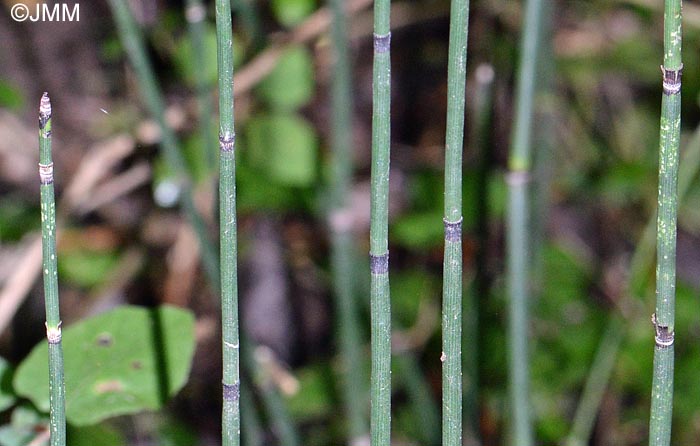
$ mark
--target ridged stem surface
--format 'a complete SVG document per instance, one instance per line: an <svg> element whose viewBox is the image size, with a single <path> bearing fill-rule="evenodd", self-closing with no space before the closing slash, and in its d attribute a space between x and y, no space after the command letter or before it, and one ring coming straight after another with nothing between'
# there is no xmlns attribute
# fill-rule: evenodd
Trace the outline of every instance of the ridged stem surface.
<svg viewBox="0 0 700 446"><path fill-rule="evenodd" d="M224 446L238 446L240 442L240 354L238 307L236 202L235 171L235 141L234 118L232 28L230 0L216 0L217 52L220 124L219 129L219 144L220 170L219 183L221 291L223 380L222 442Z"/></svg>
<svg viewBox="0 0 700 446"><path fill-rule="evenodd" d="M508 327L509 357L510 438L510 444L517 446L533 446L533 438L529 392L529 329L530 272L528 266L531 248L529 239L530 229L530 203L528 186L530 182L533 108L540 48L543 5L543 0L526 0L516 91L515 113L510 153L508 163L510 172L507 178L509 194L506 231L507 285L509 304L509 323Z"/></svg>
<svg viewBox="0 0 700 446"><path fill-rule="evenodd" d="M375 0L374 9L373 106L372 133L371 202L370 245L370 259L371 281L370 287L371 319L371 421L370 432L372 446L389 446L391 427L391 314L388 266L389 261L388 240L389 161L390 155L390 39L390 2L386 0Z"/></svg>
<svg viewBox="0 0 700 446"><path fill-rule="evenodd" d="M664 12L664 54L662 70L662 82L663 90L660 125L658 201L657 226L656 311L652 318L655 331L654 369L652 387L649 442L650 446L666 446L670 444L671 436L673 391L675 306L676 266L677 198L678 167L680 135L681 77L682 68L681 55L681 0L666 0Z"/></svg>
<svg viewBox="0 0 700 446"><path fill-rule="evenodd" d="M52 117L52 112L50 100L48 94L44 93L41 99L39 111L39 145L40 149L39 166L41 209L43 276L46 316L46 334L48 342L50 408L50 446L66 446L65 392L63 356L61 337L61 327L57 273L56 228L56 211L54 191L53 166L51 149Z"/></svg>
<svg viewBox="0 0 700 446"><path fill-rule="evenodd" d="M447 446L461 446L463 432L462 395L462 291L463 286L462 271L462 161L464 126L467 47L469 0L452 0L451 5L448 68L448 84L445 162L444 249L443 279L442 329L442 445Z"/></svg>

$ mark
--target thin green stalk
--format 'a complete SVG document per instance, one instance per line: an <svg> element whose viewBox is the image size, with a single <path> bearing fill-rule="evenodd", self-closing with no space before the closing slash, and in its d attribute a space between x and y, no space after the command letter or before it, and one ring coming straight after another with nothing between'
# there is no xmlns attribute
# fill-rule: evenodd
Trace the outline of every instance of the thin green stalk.
<svg viewBox="0 0 700 446"><path fill-rule="evenodd" d="M278 441L281 446L300 446L300 441L296 428L285 407L285 403L272 379L270 369L273 359L266 353L267 347L255 347L244 338L242 353L245 359L244 364L247 373L249 373L260 392L260 396L265 407L274 433Z"/></svg>
<svg viewBox="0 0 700 446"><path fill-rule="evenodd" d="M590 436L603 394L597 391L597 386L607 386L607 379L601 382L599 376L609 377L614 366L616 353L624 337L627 326L620 321L621 315L614 314L610 318L604 334L599 343L598 351L591 367L574 419L574 423L566 443L567 446L586 444ZM634 295L640 297L646 285L646 277L652 265L655 251L656 220L655 216L650 218L636 246L632 259L628 276L626 287ZM678 183L678 202L682 202L687 194L693 181L700 171L700 126L698 126L688 142L679 166ZM601 356L611 354L613 359L606 359ZM595 397L589 395L589 390L595 392ZM595 411L589 410L589 407L595 407ZM607 367L607 371L597 369Z"/></svg>
<svg viewBox="0 0 700 446"><path fill-rule="evenodd" d="M623 320L617 315L613 315L602 339L609 341L600 343L593 362L579 402L570 433L565 442L565 446L583 446L587 445L598 411L603 396L619 350L623 336L617 336L623 332Z"/></svg>
<svg viewBox="0 0 700 446"><path fill-rule="evenodd" d="M167 125L164 115L165 105L150 61L146 54L144 38L132 15L126 0L109 0L109 4L116 23L119 35L135 71L140 89L149 112L158 122L162 136L161 148L165 159L171 170L176 174L178 182L181 188L180 202L197 236L201 249L203 265L212 283L219 283L219 270L218 261L215 255L216 250L207 235L207 229L205 223L195 207L192 195L191 186L180 144L172 128Z"/></svg>
<svg viewBox="0 0 700 446"><path fill-rule="evenodd" d="M390 0L374 0L374 36L372 148L371 185L370 262L371 282L370 286L371 320L371 355L372 359L371 384L371 424L370 429L372 446L390 446L391 418L391 315L389 281L388 218L390 139L390 42L391 38L390 25Z"/></svg>
<svg viewBox="0 0 700 446"><path fill-rule="evenodd" d="M448 68L447 115L445 159L444 247L443 282L442 329L442 445L447 446L458 446L462 444L462 353L461 349L462 333L462 294L463 288L462 267L462 161L464 126L466 71L469 0L452 0L451 5Z"/></svg>
<svg viewBox="0 0 700 446"><path fill-rule="evenodd" d="M365 406L366 385L363 377L362 342L358 318L357 286L355 286L353 262L355 257L352 230L352 215L349 209L349 192L352 186L352 111L351 70L347 37L347 25L342 0L329 0L329 6L333 14L333 24L331 31L335 59L333 66L332 95L332 123L331 146L333 155L332 164L330 225L331 231L331 263L333 283L338 315L338 344L341 367L343 396L348 425L349 444L357 444L367 437L368 431Z"/></svg>
<svg viewBox="0 0 700 446"><path fill-rule="evenodd" d="M240 442L240 389L239 350L240 344L238 310L236 198L235 179L235 141L234 118L232 30L230 0L216 0L217 51L220 125L219 130L220 164L219 191L220 211L220 245L222 330L223 384L222 445L227 446L238 446Z"/></svg>
<svg viewBox="0 0 700 446"><path fill-rule="evenodd" d="M61 324L59 308L59 297L57 275L56 222L56 211L54 189L53 166L51 148L52 120L52 112L50 100L48 94L44 93L41 98L39 112L39 141L40 153L39 168L41 203L42 243L43 272L46 315L46 334L48 342L49 362L50 420L50 446L66 446L65 394L63 355L61 337Z"/></svg>
<svg viewBox="0 0 700 446"><path fill-rule="evenodd" d="M200 116L199 121L199 128L202 146L205 152L208 171L215 171L217 161L214 137L211 131L212 109L212 101L210 93L210 86L207 79L205 70L197 69L193 72ZM195 67L203 67L207 63L205 59L204 38L206 27L206 8L201 0L187 0L186 5L185 16L188 23L188 31L190 38Z"/></svg>
<svg viewBox="0 0 700 446"><path fill-rule="evenodd" d="M438 406L433 396L429 381L425 377L420 367L416 353L411 351L407 351L397 354L394 358L394 368L399 386L406 392L416 424L416 428L419 432L419 444L437 446L441 444L440 417Z"/></svg>
<svg viewBox="0 0 700 446"><path fill-rule="evenodd" d="M264 443L261 423L256 409L251 387L247 385L242 385L240 394L241 404L247 410L241 411L242 443L245 446L262 446Z"/></svg>
<svg viewBox="0 0 700 446"><path fill-rule="evenodd" d="M543 0L527 0L525 7L525 15L516 94L516 104L512 143L508 163L510 172L507 177L509 196L506 231L507 259L507 284L509 300L509 325L508 329L509 349L509 390L511 409L511 428L510 443L519 446L533 446L533 439L529 393L528 334L530 279L528 264L530 260L529 222L529 194L528 185L530 181L533 107L540 47L540 34L543 6Z"/></svg>
<svg viewBox="0 0 700 446"><path fill-rule="evenodd" d="M471 291L464 302L462 343L464 347L462 365L464 371L463 416L465 442L479 443L479 346L482 342L483 333L479 332L480 320L480 301L487 298L490 292L490 277L487 266L489 231L490 212L489 207L488 182L491 171L492 154L488 151L492 120L493 88L495 73L491 64L481 64L475 69L474 96L470 109L472 120L471 131L469 137L469 146L473 147L476 167L475 180L478 195L476 205L476 235L478 242L477 247L474 278L470 287Z"/></svg>
<svg viewBox="0 0 700 446"><path fill-rule="evenodd" d="M680 94L682 65L681 58L681 0L666 0L664 15L664 40L663 89L660 129L658 204L657 221L656 310L652 318L655 331L654 370L652 387L649 446L665 446L670 444L671 434L673 389L675 305L677 203L677 184L681 117L680 112L681 98Z"/></svg>

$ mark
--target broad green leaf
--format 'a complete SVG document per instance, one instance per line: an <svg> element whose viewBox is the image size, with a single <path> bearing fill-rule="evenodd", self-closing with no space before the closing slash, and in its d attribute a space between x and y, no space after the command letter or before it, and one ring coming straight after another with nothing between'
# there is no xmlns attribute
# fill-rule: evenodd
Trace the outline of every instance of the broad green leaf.
<svg viewBox="0 0 700 446"><path fill-rule="evenodd" d="M0 79L0 107L11 109L18 110L22 108L24 104L24 99L22 95L21 90L15 86L5 81Z"/></svg>
<svg viewBox="0 0 700 446"><path fill-rule="evenodd" d="M307 17L315 10L316 6L315 0L271 0L271 9L277 20L283 25L290 27L297 25Z"/></svg>
<svg viewBox="0 0 700 446"><path fill-rule="evenodd" d="M174 62L186 80L191 85L195 85L196 71L203 71L205 82L213 87L216 83L218 74L217 69L217 45L216 28L212 23L206 27L202 36L203 58L206 62L203 67L197 65L191 38L188 34L184 35L177 44L174 55ZM242 58L241 44L234 34L233 43L233 48L234 66L238 66Z"/></svg>
<svg viewBox="0 0 700 446"><path fill-rule="evenodd" d="M299 382L300 387L298 392L291 396L287 400L287 407L295 419L312 419L317 417L321 417L331 412L332 408L332 392L333 388L331 380L332 374L331 370L324 364L315 364L295 371L295 375Z"/></svg>
<svg viewBox="0 0 700 446"><path fill-rule="evenodd" d="M4 411L10 407L15 403L16 399L12 386L12 381L13 371L9 364L5 359L0 357L0 411Z"/></svg>
<svg viewBox="0 0 700 446"><path fill-rule="evenodd" d="M127 443L123 435L117 430L105 424L96 424L98 425L83 426L81 427L67 426L67 443L71 446L123 446Z"/></svg>
<svg viewBox="0 0 700 446"><path fill-rule="evenodd" d="M307 121L296 115L278 114L255 117L249 121L247 129L247 145L251 162L255 166L266 171L270 179L281 184L291 186L310 186L316 178L317 166L317 139L314 129Z"/></svg>
<svg viewBox="0 0 700 446"><path fill-rule="evenodd" d="M110 250L98 251L81 249L77 249L61 253L58 260L58 268L62 279L79 286L89 288L100 284L111 270L118 265L119 257L116 252Z"/></svg>
<svg viewBox="0 0 700 446"><path fill-rule="evenodd" d="M126 306L82 321L64 330L63 337L66 395L66 415L69 422L78 426L93 424L112 416L158 409L185 384L190 368L194 347L194 319L191 312L178 308L165 306L154 309ZM47 358L49 354L45 340L33 349L29 356L19 367L15 375L14 384L17 393L28 398L41 410L49 411L48 369Z"/></svg>
<svg viewBox="0 0 700 446"><path fill-rule="evenodd" d="M418 249L425 249L438 246L443 243L444 237L444 233L443 216L440 208L437 210L406 215L397 220L392 226L392 238L397 242L409 248Z"/></svg>
<svg viewBox="0 0 700 446"><path fill-rule="evenodd" d="M314 91L314 83L313 60L308 50L303 46L294 46L287 50L280 58L275 68L260 84L257 91L261 98L273 107L288 110L293 110L306 104L311 98Z"/></svg>

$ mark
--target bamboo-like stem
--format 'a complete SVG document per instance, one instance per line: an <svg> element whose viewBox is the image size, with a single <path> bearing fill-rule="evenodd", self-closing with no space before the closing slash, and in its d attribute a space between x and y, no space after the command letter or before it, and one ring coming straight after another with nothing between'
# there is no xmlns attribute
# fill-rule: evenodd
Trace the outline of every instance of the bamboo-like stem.
<svg viewBox="0 0 700 446"><path fill-rule="evenodd" d="M352 229L352 216L349 207L349 192L352 186L352 114L351 69L347 37L347 24L342 0L329 0L329 7L333 14L333 25L331 31L334 54L332 89L332 123L331 146L333 157L330 189L331 199L331 206L329 219L331 232L331 263L333 283L338 315L338 346L341 363L342 389L348 425L349 444L357 444L367 437L368 431L365 406L366 382L363 378L362 342L358 318L357 288L355 285L353 264L355 256Z"/></svg>
<svg viewBox="0 0 700 446"><path fill-rule="evenodd" d="M109 0L109 4L116 23L119 35L135 71L144 102L150 113L158 122L162 136L161 148L165 159L170 168L177 176L177 180L181 188L180 202L196 234L201 248L201 252L204 268L212 283L219 283L219 267L215 249L212 242L208 239L206 225L196 208L192 197L191 186L180 144L172 128L166 124L164 113L165 105L151 63L146 54L144 38L132 15L126 0Z"/></svg>
<svg viewBox="0 0 700 446"><path fill-rule="evenodd" d="M48 342L49 360L50 422L50 446L66 446L65 394L63 355L61 337L61 324L59 308L59 296L57 276L56 225L56 209L55 205L53 167L51 148L52 120L52 111L49 95L45 92L41 98L39 110L39 145L40 149L39 168L41 203L42 249L44 287L46 314L46 334Z"/></svg>
<svg viewBox="0 0 700 446"><path fill-rule="evenodd" d="M571 446L587 444L603 394L597 390L599 386L605 386L615 364L616 353L623 340L627 326L621 319L621 315L611 315L604 334L599 343L598 351L591 367L575 416L573 426L565 444ZM656 245L655 241L657 219L653 216L648 221L635 249L632 259L625 289L630 290L631 294L640 297L647 283L646 276L652 266ZM700 171L700 126L698 126L687 144L679 166L678 183L678 202L682 203L686 196L694 179ZM609 354L613 358L605 358Z"/></svg>
<svg viewBox="0 0 700 446"><path fill-rule="evenodd" d="M208 82L205 71L201 69L194 69L194 76L195 88L198 101L199 113L199 128L202 146L205 153L208 171L213 171L216 167L216 161L215 140L211 131L212 109L212 101ZM206 26L206 8L201 0L187 0L186 4L185 15L188 25L188 32L190 39L195 67L203 67L207 63L205 59L204 38Z"/></svg>
<svg viewBox="0 0 700 446"><path fill-rule="evenodd" d="M462 333L462 294L463 288L462 267L462 161L464 126L466 72L469 0L451 0L448 70L447 113L445 161L444 246L442 323L442 445L447 446L460 446L462 442L462 353L461 349Z"/></svg>
<svg viewBox="0 0 700 446"><path fill-rule="evenodd" d="M474 277L463 302L463 320L462 343L464 348L462 356L462 365L464 377L463 402L464 443L479 443L479 360L479 347L482 343L480 339L483 334L479 331L480 319L479 314L480 300L486 298L490 291L489 276L487 269L487 246L489 238L488 182L490 171L491 157L488 151L493 99L493 88L495 73L491 64L480 64L474 72L474 94L469 109L472 118L471 122L468 146L472 147L475 152L476 176L475 180L478 196L475 209L477 217L476 228L477 240L476 263Z"/></svg>
<svg viewBox="0 0 700 446"><path fill-rule="evenodd" d="M664 57L662 69L663 77L663 90L660 126L658 205L657 222L656 310L652 318L655 331L654 370L652 387L649 444L653 446L665 446L670 445L672 417L674 350L676 254L677 204L677 184L680 136L681 74L682 70L681 53L681 0L666 0L664 15Z"/></svg>
<svg viewBox="0 0 700 446"><path fill-rule="evenodd" d="M507 285L509 300L509 325L508 329L509 349L509 390L511 409L511 426L510 443L519 446L531 446L533 442L529 396L528 332L530 283L528 266L530 246L529 239L529 191L528 185L530 180L533 106L539 50L541 21L543 6L543 0L527 0L525 7L525 14L516 93L516 105L513 135L508 163L510 172L507 177L509 195L506 230L507 260Z"/></svg>
<svg viewBox="0 0 700 446"><path fill-rule="evenodd" d="M390 141L390 86L391 82L390 65L390 0L375 0L374 11L373 109L372 132L371 199L370 246L370 263L371 281L370 285L371 329L371 417L370 430L372 446L390 446L391 418L391 314L389 282L388 219Z"/></svg>
<svg viewBox="0 0 700 446"><path fill-rule="evenodd" d="M219 190L220 210L220 247L223 377L222 445L227 446L238 446L240 442L240 365L240 349L238 307L236 201L235 178L235 138L234 121L232 28L230 0L216 0L217 53L220 125L219 130L220 164Z"/></svg>
<svg viewBox="0 0 700 446"><path fill-rule="evenodd" d="M570 433L565 442L565 446L584 446L588 444L588 440L595 421L599 406L605 391L622 340L623 320L617 315L612 315L602 339L606 341L600 343L583 390L575 415Z"/></svg>

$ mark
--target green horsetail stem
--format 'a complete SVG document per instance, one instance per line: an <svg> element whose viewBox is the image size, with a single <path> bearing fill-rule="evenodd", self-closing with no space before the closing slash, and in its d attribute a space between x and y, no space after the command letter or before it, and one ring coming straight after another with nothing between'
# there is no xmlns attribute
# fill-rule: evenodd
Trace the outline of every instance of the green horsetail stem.
<svg viewBox="0 0 700 446"><path fill-rule="evenodd" d="M442 444L446 446L461 446L463 433L462 394L462 294L463 290L462 269L462 161L464 126L467 46L469 0L452 0L451 4L448 67L447 116L446 135L445 164L444 243L442 323Z"/></svg>
<svg viewBox="0 0 700 446"><path fill-rule="evenodd" d="M610 317L607 328L601 340L579 402L574 421L566 446L577 446L586 444L590 437L603 395L603 390L598 390L606 386L615 363L617 349L622 342L627 326L621 319L621 315L615 314ZM625 289L629 289L632 295L639 296L646 285L646 278L645 273L653 266L656 243L656 218L650 218L636 246L632 259ZM700 171L700 126L697 126L682 155L679 167L677 193L679 204L685 199L694 179ZM607 359L605 355L612 355Z"/></svg>
<svg viewBox="0 0 700 446"><path fill-rule="evenodd" d="M216 0L217 53L220 124L219 128L220 168L219 187L220 225L221 304L222 318L223 390L222 441L223 446L238 446L240 442L240 345L238 311L236 198L235 179L235 142L234 119L232 28L230 0Z"/></svg>
<svg viewBox="0 0 700 446"><path fill-rule="evenodd" d="M516 107L512 141L508 163L509 171L506 179L509 193L506 228L507 286L509 301L509 324L508 328L509 360L509 396L511 408L511 424L510 444L520 446L533 446L533 439L529 390L528 337L530 281L530 274L528 266L530 255L529 187L531 172L532 125L537 68L540 50L540 35L543 7L543 0L526 0L522 44L520 51L520 62L516 90Z"/></svg>
<svg viewBox="0 0 700 446"><path fill-rule="evenodd" d="M389 284L388 215L390 140L390 0L374 0L374 36L372 146L371 185L370 260L371 284L370 294L371 320L371 356L372 360L371 375L371 446L389 446L391 427L391 309Z"/></svg>
<svg viewBox="0 0 700 446"><path fill-rule="evenodd" d="M651 402L649 446L666 446L670 444L672 419L673 387L676 266L677 192L681 113L681 76L683 65L681 59L681 0L666 0L664 14L664 56L662 70L662 83L663 89L660 125L658 200L657 223L656 309L652 317L655 334L654 364Z"/></svg>
<svg viewBox="0 0 700 446"><path fill-rule="evenodd" d="M39 146L40 150L39 167L41 204L42 248L44 290L46 313L46 334L48 342L49 362L50 422L50 446L66 446L65 391L62 344L61 341L61 324L59 308L59 297L57 275L56 222L56 209L55 205L53 167L51 148L52 135L52 111L49 95L45 93L41 97L39 112Z"/></svg>
<svg viewBox="0 0 700 446"><path fill-rule="evenodd" d="M139 88L148 111L157 122L161 131L161 142L160 146L165 161L177 177L178 184L181 188L180 202L186 215L190 222L199 242L202 261L206 273L212 283L219 283L219 268L216 250L208 237L206 224L196 208L193 200L191 183L180 143L174 131L165 121L165 103L156 78L155 73L147 53L143 35L133 16L126 0L108 0L117 28L118 34L137 77Z"/></svg>
<svg viewBox="0 0 700 446"><path fill-rule="evenodd" d="M216 165L216 151L214 147L216 145L214 135L211 131L212 105L211 91L206 71L202 69L194 69L194 80L200 115L199 128L202 142L205 152L208 171L214 170ZM205 39L207 11L201 0L186 0L185 18L188 24L188 32L190 39L195 67L203 67L207 63L204 38Z"/></svg>
<svg viewBox="0 0 700 446"><path fill-rule="evenodd" d="M331 147L333 156L331 165L332 171L330 188L331 202L329 221L331 232L331 267L338 318L337 342L341 367L342 392L348 424L349 444L357 444L367 437L368 429L366 417L366 381L363 377L362 340L359 327L357 293L354 264L355 256L352 228L352 214L349 208L349 198L352 185L352 97L351 70L349 54L346 19L342 0L329 0L329 6L333 14L333 25L331 29L334 55L333 74L331 91L332 119Z"/></svg>

